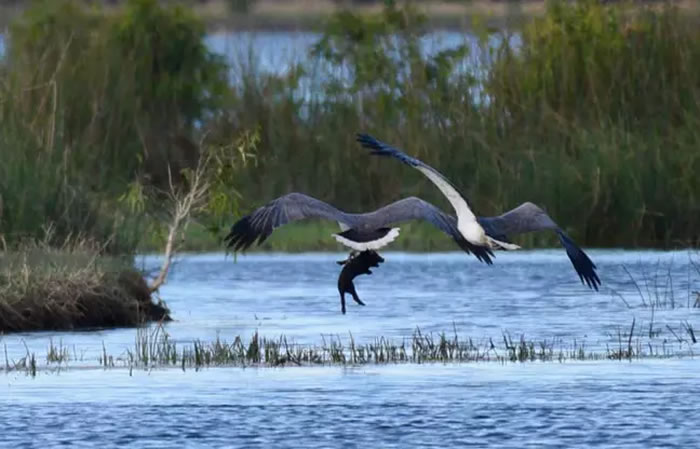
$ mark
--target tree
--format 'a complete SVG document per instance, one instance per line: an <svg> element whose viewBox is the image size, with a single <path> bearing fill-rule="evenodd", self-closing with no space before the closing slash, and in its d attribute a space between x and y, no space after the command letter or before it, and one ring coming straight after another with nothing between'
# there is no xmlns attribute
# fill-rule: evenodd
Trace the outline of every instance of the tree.
<svg viewBox="0 0 700 449"><path fill-rule="evenodd" d="M169 166L167 167L168 179L168 190L162 190L145 186L141 183L132 183L128 192L120 198L135 212L145 212L145 208L151 208L150 215L155 221L156 227L166 227L167 231L161 267L158 273L149 285L150 293L156 292L166 281L174 257L185 242L187 228L193 220L209 221L208 229L216 234L223 222L237 212L239 195L234 186L236 172L255 157L255 152L260 139L258 130L244 132L228 144L211 144L206 141L206 134L198 145L190 144L196 149L197 161L194 168L181 170L182 183L177 183Z"/></svg>

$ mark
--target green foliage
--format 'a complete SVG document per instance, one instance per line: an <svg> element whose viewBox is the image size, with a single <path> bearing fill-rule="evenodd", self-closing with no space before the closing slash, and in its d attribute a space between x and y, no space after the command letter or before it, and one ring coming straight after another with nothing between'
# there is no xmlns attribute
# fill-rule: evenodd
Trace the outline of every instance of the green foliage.
<svg viewBox="0 0 700 449"><path fill-rule="evenodd" d="M380 16L363 16L344 11L332 18L312 53L312 60L279 77L261 75L254 67L245 70L226 124L233 129L259 126L262 131L256 166L242 174L240 191L252 207L292 190L310 193L349 211L366 211L408 195L417 195L451 209L436 189L418 173L392 161L369 157L354 141L355 133L362 130L405 149L448 175L481 215L497 214L528 200L542 205L575 238L585 245L666 245L697 243L700 220L700 157L700 28L671 7L651 9L601 5L593 1L550 3L546 13L513 37L506 32L480 36L476 46L467 45L428 56L420 48L424 20L414 9L389 5ZM532 236L536 243L555 242L546 236Z"/></svg>
<svg viewBox="0 0 700 449"><path fill-rule="evenodd" d="M683 19L678 10L668 7L660 11L605 7L596 1L584 0L570 5L560 1L551 2L548 12L543 18L536 19L523 30L523 45L521 50L505 47L491 72L490 85L500 106L518 119L536 109L547 109L567 120L578 120L583 125L606 123L627 126L658 123L661 127L683 125L686 111L697 115L700 75L696 69L700 63L700 29L694 19Z"/></svg>
<svg viewBox="0 0 700 449"><path fill-rule="evenodd" d="M252 131L244 130L241 135L228 144L218 145L212 145L208 150L211 158L211 162L207 178L211 180L207 200L206 209L208 213L207 217L209 220L208 227L215 236L221 229L229 226L231 218L239 213L239 200L243 198L236 188L237 178L243 168L251 161L255 162L260 136L259 130Z"/></svg>
<svg viewBox="0 0 700 449"><path fill-rule="evenodd" d="M399 143L406 141L423 142L441 133L454 113L472 117L474 100L468 93L476 84L474 76L452 77L458 65L463 64L468 52L466 46L427 56L419 49L424 17L411 8L399 9L390 6L378 17L342 12L329 23L323 37L313 48L311 62L280 77L260 75L254 66L240 65L242 82L235 90L237 98L221 128L234 130L260 127L261 137L256 165L243 174L240 183L244 198L260 202L293 189L313 194L353 211L367 210L401 194L418 193L418 189L405 187L403 167L365 158L354 142L355 133L363 129L375 132L383 138ZM418 153L434 163L441 155L423 146Z"/></svg>
<svg viewBox="0 0 700 449"><path fill-rule="evenodd" d="M230 11L234 13L241 14L248 14L256 2L256 0L227 0L228 6Z"/></svg>
<svg viewBox="0 0 700 449"><path fill-rule="evenodd" d="M108 38L112 39L117 53L114 61L129 61L130 65L128 72L118 64L119 79L129 78L131 93L137 102L137 113L144 114L152 120L157 117L163 122L178 121L188 125L204 117L207 113L221 106L221 99L227 91L227 71L221 56L210 53L205 44L205 27L187 10L178 6L168 9L159 7L157 0L129 0L126 12L113 25L114 29Z"/></svg>
<svg viewBox="0 0 700 449"><path fill-rule="evenodd" d="M0 87L0 150L4 158L0 168L0 195L5 205L0 221L0 234L11 236L23 234L38 235L43 224L55 223L57 235L84 234L103 240L111 239L114 251L129 251L137 244L144 221L143 205L136 215L116 200L125 193L133 199L135 181L160 188L167 186L168 166L181 182L180 174L195 161L196 153L189 141L197 138L197 126L214 114L227 92L227 68L221 59L206 48L204 26L190 13L181 7L163 8L154 0L130 0L123 11L109 16L68 0L39 2L11 27Z"/></svg>
<svg viewBox="0 0 700 449"><path fill-rule="evenodd" d="M598 2L585 0L577 3L551 2L547 14L524 28L522 48L501 47L486 84L492 103L492 116L500 118L508 135L523 136L516 146L531 153L540 168L533 181L535 189L546 194L546 188L554 189L557 197L552 204L560 215L574 217L589 239L606 246L621 241L625 243L668 244L675 240L697 241L697 227L700 223L697 205L700 186L698 150L700 142L700 31L695 20L681 16L678 10L668 6L661 10L603 6Z"/></svg>
<svg viewBox="0 0 700 449"><path fill-rule="evenodd" d="M38 235L42 223L55 222L57 236L78 233L112 241L115 248L132 249L147 230L153 241L163 230L151 221L160 214L153 192L167 190L170 172L178 185L186 186L203 148L214 160L204 227L217 232L239 207L252 208L290 191L307 192L351 212L366 211L407 195L418 195L450 210L449 204L429 181L401 164L369 156L353 141L356 131L369 132L424 160L452 179L480 215L496 214L527 200L543 205L582 245L667 245L697 242L700 223L700 30L693 18L682 17L673 7L657 8L605 6L591 0L576 2L551 1L545 14L514 35L482 33L475 44L465 37L464 45L429 55L422 48L426 19L411 7L388 2L380 15L360 15L344 11L331 18L308 59L281 75L263 74L255 64L255 48L235 67L237 83L229 85L226 64L205 48L203 27L185 8L161 8L155 0L133 0L111 16L63 2L46 1L29 11L10 31L5 60L0 70L0 235ZM303 230L287 246L321 245ZM420 231L425 247L444 248L443 243Z"/></svg>

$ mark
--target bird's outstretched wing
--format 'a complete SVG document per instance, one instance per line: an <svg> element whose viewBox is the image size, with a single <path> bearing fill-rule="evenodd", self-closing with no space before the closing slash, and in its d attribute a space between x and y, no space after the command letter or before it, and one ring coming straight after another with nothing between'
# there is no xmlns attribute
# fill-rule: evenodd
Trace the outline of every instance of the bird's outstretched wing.
<svg viewBox="0 0 700 449"><path fill-rule="evenodd" d="M397 201L372 212L360 214L351 214L340 210L324 202L300 193L289 193L270 202L237 221L224 239L228 247L234 251L243 251L256 242L260 244L278 227L293 221L311 218L319 218L340 222L348 228L363 231L371 231L395 224L413 220L421 220L429 222L453 238L462 249L468 253L473 253L481 261L490 264L493 254L489 249L472 245L463 238L457 229L456 220L429 203L414 197L407 198Z"/></svg>
<svg viewBox="0 0 700 449"><path fill-rule="evenodd" d="M421 172L436 185L449 201L455 211L458 220L464 220L468 222L476 221L476 217L467 203L467 201L464 197L450 181L432 167L407 154L402 151L376 139L368 134L357 134L357 141L364 147L372 150L370 154L378 156L387 156L395 158Z"/></svg>
<svg viewBox="0 0 700 449"><path fill-rule="evenodd" d="M263 243L276 228L293 221L314 218L326 219L343 223L347 223L348 215L334 207L322 201L300 193L291 193L273 200L237 221L232 227L229 233L224 239L228 248L238 251L244 250L251 246L257 239L257 244Z"/></svg>
<svg viewBox="0 0 700 449"><path fill-rule="evenodd" d="M463 223L467 229L471 228L475 230L481 226L468 204L465 198L450 181L437 171L428 165L417 159L409 156L400 150L378 140L367 134L357 134L357 141L364 147L371 150L370 154L382 156L393 157L418 170L434 183L453 206L459 223ZM488 247L474 244L465 239L458 230L459 237L453 236L462 249L468 253L474 253L478 259L487 263L492 264L490 257L494 255ZM502 245L502 242L494 242Z"/></svg>
<svg viewBox="0 0 700 449"><path fill-rule="evenodd" d="M428 165L417 159L409 156L402 151L383 142L367 134L357 134L357 141L364 147L371 150L372 155L393 157L412 167L416 168L435 184L449 201L455 210L458 220L462 220L466 222L476 222L476 218L464 197L451 182L436 170Z"/></svg>
<svg viewBox="0 0 700 449"><path fill-rule="evenodd" d="M408 197L385 206L373 212L360 215L365 222L377 227L389 226L403 222L414 220L427 221L454 239L461 249L468 253L473 253L479 260L488 264L492 264L493 253L489 248L471 244L462 236L457 227L457 220L452 216L445 213L430 203L416 197Z"/></svg>
<svg viewBox="0 0 700 449"><path fill-rule="evenodd" d="M530 232L545 230L550 230L556 232L562 245L565 249L582 283L587 284L589 288L597 290L601 282L596 272L597 267L583 250L569 237L563 231L544 210L532 203L527 202L497 217L478 217L479 221L489 236L498 239L505 239L509 236Z"/></svg>

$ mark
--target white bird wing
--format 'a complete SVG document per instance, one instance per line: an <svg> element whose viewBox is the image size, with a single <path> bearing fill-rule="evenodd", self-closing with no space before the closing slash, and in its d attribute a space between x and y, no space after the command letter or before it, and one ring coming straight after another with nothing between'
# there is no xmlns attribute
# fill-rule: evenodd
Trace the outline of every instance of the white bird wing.
<svg viewBox="0 0 700 449"><path fill-rule="evenodd" d="M410 166L418 170L434 183L448 200L453 207L457 216L458 221L471 222L476 222L476 217L466 200L449 180L432 167L415 158L409 156L402 151L383 142L367 134L357 134L357 140L362 146L371 150L371 154L375 155L393 157Z"/></svg>

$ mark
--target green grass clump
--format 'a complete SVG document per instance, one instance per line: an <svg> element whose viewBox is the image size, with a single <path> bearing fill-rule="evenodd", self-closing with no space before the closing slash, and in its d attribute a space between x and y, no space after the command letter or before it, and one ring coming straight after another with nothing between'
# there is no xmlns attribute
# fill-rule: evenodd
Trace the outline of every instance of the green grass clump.
<svg viewBox="0 0 700 449"><path fill-rule="evenodd" d="M0 260L0 333L42 330L63 330L127 326L134 326L152 320L168 319L168 311L163 304L153 302L150 291L141 274L134 269L131 260L102 255L102 249L86 241L73 241L56 250L44 244L26 243L14 251L2 253ZM47 356L48 360L65 359L63 352L53 349Z"/></svg>

